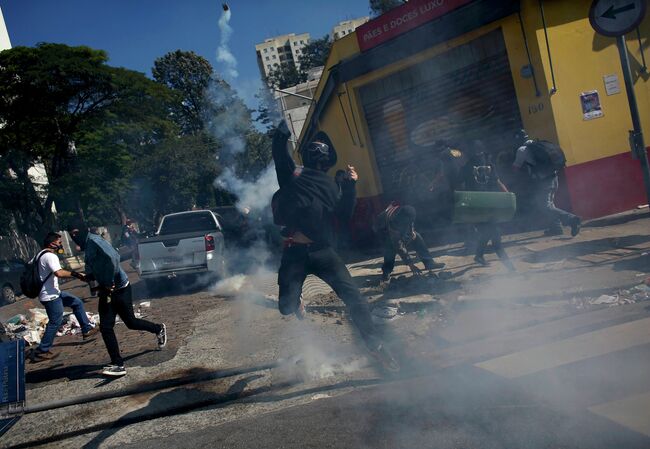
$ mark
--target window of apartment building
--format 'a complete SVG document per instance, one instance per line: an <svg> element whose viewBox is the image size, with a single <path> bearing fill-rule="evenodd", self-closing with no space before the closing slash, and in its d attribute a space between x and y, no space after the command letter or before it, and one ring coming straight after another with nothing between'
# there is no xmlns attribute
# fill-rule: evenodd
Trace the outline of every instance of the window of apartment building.
<svg viewBox="0 0 650 449"><path fill-rule="evenodd" d="M300 44L304 44L304 41L302 40L300 40Z"/></svg>
<svg viewBox="0 0 650 449"><path fill-rule="evenodd" d="M272 67L269 63L267 66L268 71L269 70L273 69L272 68Z"/></svg>
<svg viewBox="0 0 650 449"><path fill-rule="evenodd" d="M273 60L274 59L277 59L276 55L272 55Z"/></svg>
<svg viewBox="0 0 650 449"><path fill-rule="evenodd" d="M267 53L269 51L267 50L269 49L265 48L263 49L264 53Z"/></svg>
<svg viewBox="0 0 650 449"><path fill-rule="evenodd" d="M270 59L267 55L265 58L266 61L269 61Z"/></svg>

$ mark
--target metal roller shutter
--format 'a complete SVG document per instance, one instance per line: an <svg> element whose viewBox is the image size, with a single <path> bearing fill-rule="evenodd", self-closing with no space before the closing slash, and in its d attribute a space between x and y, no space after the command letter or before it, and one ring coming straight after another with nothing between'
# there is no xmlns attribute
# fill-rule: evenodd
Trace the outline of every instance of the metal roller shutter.
<svg viewBox="0 0 650 449"><path fill-rule="evenodd" d="M448 198L443 189L436 187L432 191L428 188L441 169L435 142L445 140L457 148L466 149L479 139L496 159L500 151L514 152L513 134L522 126L502 31L498 29L475 40L401 71L361 87L359 92L373 145L377 165L386 201L396 200L416 206L420 215L440 215L441 211L450 206L441 198Z"/></svg>

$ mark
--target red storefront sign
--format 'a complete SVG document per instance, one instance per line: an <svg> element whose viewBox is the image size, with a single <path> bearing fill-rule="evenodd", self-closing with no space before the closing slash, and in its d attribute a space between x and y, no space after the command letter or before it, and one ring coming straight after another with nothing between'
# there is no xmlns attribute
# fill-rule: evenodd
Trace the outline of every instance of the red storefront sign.
<svg viewBox="0 0 650 449"><path fill-rule="evenodd" d="M391 39L456 9L475 0L412 0L407 3L392 10L362 25L355 30L361 51L366 51Z"/></svg>

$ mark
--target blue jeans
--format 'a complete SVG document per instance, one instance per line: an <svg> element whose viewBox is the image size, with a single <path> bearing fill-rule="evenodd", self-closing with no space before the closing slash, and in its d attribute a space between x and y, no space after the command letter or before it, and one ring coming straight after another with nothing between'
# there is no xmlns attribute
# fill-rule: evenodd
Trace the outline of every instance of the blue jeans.
<svg viewBox="0 0 650 449"><path fill-rule="evenodd" d="M39 346L39 350L43 352L49 351L53 344L54 339L63 319L64 307L71 308L81 327L83 333L88 332L92 327L87 317L83 303L78 297L65 292L61 292L59 298L49 301L41 302L45 309L49 320L46 326L45 331Z"/></svg>
<svg viewBox="0 0 650 449"><path fill-rule="evenodd" d="M570 226L578 220L577 216L561 209L557 208L554 203L555 201L555 195L559 187L559 183L557 175L538 182L538 202L540 209L544 211L545 216L549 229L561 229L561 225Z"/></svg>

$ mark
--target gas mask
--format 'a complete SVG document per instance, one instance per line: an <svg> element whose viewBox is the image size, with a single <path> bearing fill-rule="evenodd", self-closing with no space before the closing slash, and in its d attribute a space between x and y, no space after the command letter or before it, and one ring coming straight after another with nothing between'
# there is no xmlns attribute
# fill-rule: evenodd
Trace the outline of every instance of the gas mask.
<svg viewBox="0 0 650 449"><path fill-rule="evenodd" d="M330 146L322 142L314 141L307 146L301 153L302 160L305 167L325 171L335 165L336 161L336 153L330 150Z"/></svg>

